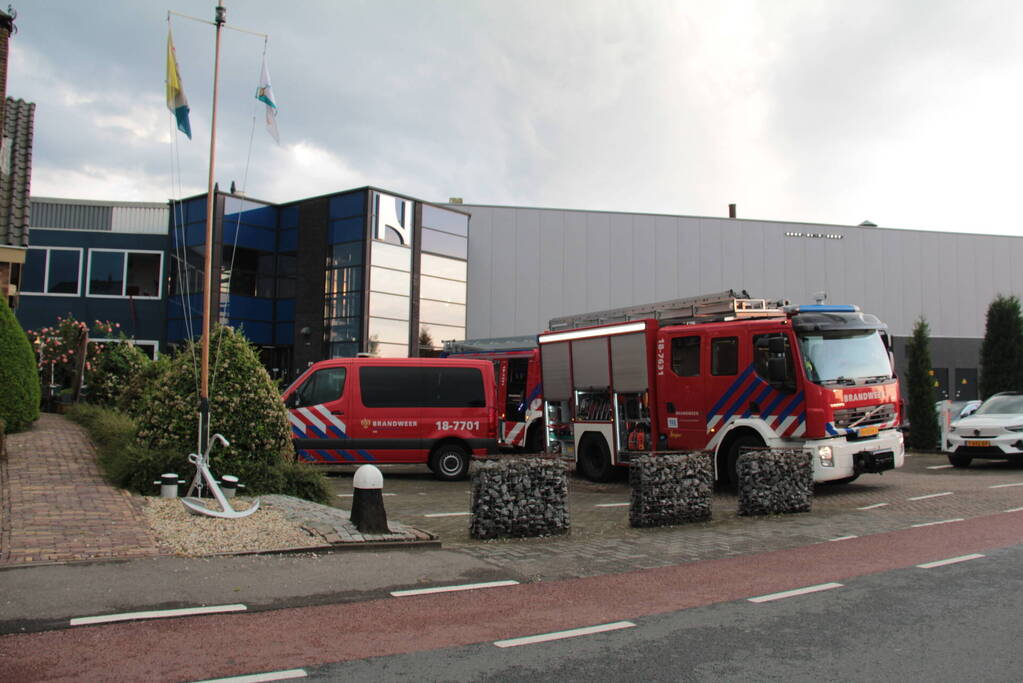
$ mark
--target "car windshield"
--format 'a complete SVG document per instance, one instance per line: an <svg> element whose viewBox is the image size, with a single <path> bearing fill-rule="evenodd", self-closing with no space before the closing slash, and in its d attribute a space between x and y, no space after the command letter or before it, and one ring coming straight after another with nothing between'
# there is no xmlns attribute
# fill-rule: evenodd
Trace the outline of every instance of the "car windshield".
<svg viewBox="0 0 1023 683"><path fill-rule="evenodd" d="M1018 395L999 395L993 396L986 400L973 414L978 415L1023 414L1023 394Z"/></svg>
<svg viewBox="0 0 1023 683"><path fill-rule="evenodd" d="M884 381L892 378L892 369L886 346L877 330L859 330L852 332L801 333L798 338L803 363L809 380L820 384L835 383L852 384Z"/></svg>

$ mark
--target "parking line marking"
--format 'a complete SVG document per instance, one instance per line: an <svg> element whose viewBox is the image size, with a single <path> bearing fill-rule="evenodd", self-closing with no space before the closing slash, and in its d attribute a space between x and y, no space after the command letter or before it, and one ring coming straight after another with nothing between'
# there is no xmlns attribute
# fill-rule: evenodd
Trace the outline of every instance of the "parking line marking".
<svg viewBox="0 0 1023 683"><path fill-rule="evenodd" d="M831 542L847 540L857 538L859 537L855 535L846 535L848 536L843 536L830 539L828 540Z"/></svg>
<svg viewBox="0 0 1023 683"><path fill-rule="evenodd" d="M257 674L253 674L214 679L207 679L195 682L196 683L260 683L264 682L302 678L306 678L308 675L306 671L302 669L291 669Z"/></svg>
<svg viewBox="0 0 1023 683"><path fill-rule="evenodd" d="M392 591L390 594L395 597L404 597L418 595L460 591L517 585L520 583L514 580L503 580L499 581L485 582L471 584L466 584L451 586L446 586L429 588Z"/></svg>
<svg viewBox="0 0 1023 683"><path fill-rule="evenodd" d="M620 621L606 624L538 635L495 641L494 646L505 648L551 641L605 632L634 627L634 623L626 621Z"/></svg>
<svg viewBox="0 0 1023 683"><path fill-rule="evenodd" d="M944 524L964 521L964 518L954 518L956 519L951 519L932 522L915 524L911 525L912 528L916 528Z"/></svg>
<svg viewBox="0 0 1023 683"><path fill-rule="evenodd" d="M945 496L949 495L953 495L954 492L944 492L913 497L908 498L907 500L912 501L916 501L933 498Z"/></svg>
<svg viewBox="0 0 1023 683"><path fill-rule="evenodd" d="M1016 483L1010 483L988 486L992 489L1012 487L1023 486L1023 482L1018 482Z"/></svg>
<svg viewBox="0 0 1023 683"><path fill-rule="evenodd" d="M883 503L878 503L862 507L856 508L859 510L867 510L874 509L882 507L889 505L888 503L882 502Z"/></svg>
<svg viewBox="0 0 1023 683"><path fill-rule="evenodd" d="M968 555L960 556L932 562L916 565L918 568L925 569L929 569L967 561L986 557L981 554L970 554Z"/></svg>
<svg viewBox="0 0 1023 683"><path fill-rule="evenodd" d="M467 516L471 515L471 512L449 512L445 513L436 513L426 514L423 516L429 518L450 517L463 516Z"/></svg>
<svg viewBox="0 0 1023 683"><path fill-rule="evenodd" d="M601 508L626 507L632 504L628 502L623 503L613 503L595 504L594 507Z"/></svg>
<svg viewBox="0 0 1023 683"><path fill-rule="evenodd" d="M951 468L954 466L950 464L942 464L944 465L929 466L925 468L929 470L934 470Z"/></svg>
<svg viewBox="0 0 1023 683"><path fill-rule="evenodd" d="M1003 512L1009 513L1023 511L1023 507L1018 507L1016 508L1008 509Z"/></svg>
<svg viewBox="0 0 1023 683"><path fill-rule="evenodd" d="M248 610L245 604L231 604L225 605L200 607L124 613L74 618L70 619L70 626L88 625L92 624L147 619L188 616L216 613L234 612Z"/></svg>
<svg viewBox="0 0 1023 683"><path fill-rule="evenodd" d="M807 587L749 598L748 601L756 603L763 603L828 590L843 587L843 584L837 583L826 583Z"/></svg>

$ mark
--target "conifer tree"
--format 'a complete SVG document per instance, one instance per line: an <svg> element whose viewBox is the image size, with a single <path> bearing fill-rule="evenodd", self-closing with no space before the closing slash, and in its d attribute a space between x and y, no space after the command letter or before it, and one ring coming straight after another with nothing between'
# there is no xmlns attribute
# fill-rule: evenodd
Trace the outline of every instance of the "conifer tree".
<svg viewBox="0 0 1023 683"><path fill-rule="evenodd" d="M981 375L979 385L981 399L1002 391L1023 391L1023 315L1018 297L998 295L989 307L987 314L985 336L982 344L980 362Z"/></svg>
<svg viewBox="0 0 1023 683"><path fill-rule="evenodd" d="M908 415L910 426L907 445L914 449L934 450L940 439L940 428L935 408L934 382L929 347L929 326L924 318L920 317L914 326L912 338L907 344L907 359L908 369L906 379L908 398Z"/></svg>

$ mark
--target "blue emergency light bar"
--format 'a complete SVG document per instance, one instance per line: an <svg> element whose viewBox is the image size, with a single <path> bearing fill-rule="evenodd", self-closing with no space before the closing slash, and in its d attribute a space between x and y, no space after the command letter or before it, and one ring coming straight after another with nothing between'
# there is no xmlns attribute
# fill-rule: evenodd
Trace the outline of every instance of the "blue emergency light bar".
<svg viewBox="0 0 1023 683"><path fill-rule="evenodd" d="M784 309L789 316L795 315L801 313L855 313L860 312L860 308L855 305L827 304L816 304L810 305L789 306Z"/></svg>

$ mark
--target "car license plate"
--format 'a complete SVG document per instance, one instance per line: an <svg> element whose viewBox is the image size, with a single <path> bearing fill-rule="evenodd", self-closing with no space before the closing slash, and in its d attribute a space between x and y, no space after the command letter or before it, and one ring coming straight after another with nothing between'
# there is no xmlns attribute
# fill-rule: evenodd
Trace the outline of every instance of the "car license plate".
<svg viewBox="0 0 1023 683"><path fill-rule="evenodd" d="M990 442L986 440L966 440L966 446L971 447L990 447Z"/></svg>
<svg viewBox="0 0 1023 683"><path fill-rule="evenodd" d="M862 438L865 437L874 436L879 433L879 428L876 426L869 426L871 427L866 427L859 430L858 436Z"/></svg>

